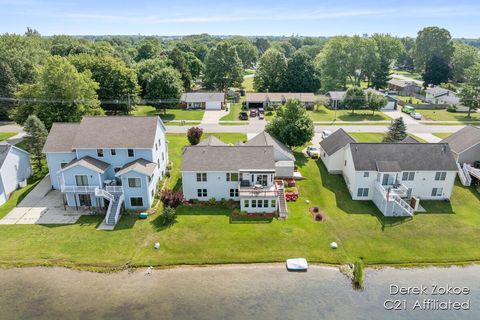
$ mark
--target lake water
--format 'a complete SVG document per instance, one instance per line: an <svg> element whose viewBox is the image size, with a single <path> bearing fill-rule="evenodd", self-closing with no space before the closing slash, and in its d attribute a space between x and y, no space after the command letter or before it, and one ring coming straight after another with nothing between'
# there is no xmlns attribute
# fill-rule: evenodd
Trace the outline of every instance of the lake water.
<svg viewBox="0 0 480 320"><path fill-rule="evenodd" d="M286 272L283 264L263 265L240 265L209 267L185 267L163 270L154 270L150 276L145 270L107 274L84 272L59 268L32 268L0 270L0 319L221 319L419 319L480 319L480 266L414 269L395 269L367 270L364 291L353 290L350 281L335 268L312 265L306 274ZM411 311L416 299L422 301L428 298L462 302L470 300L470 310L454 311ZM394 296L389 293L391 283L400 286L428 286L429 295ZM467 287L472 291L464 295L436 296L430 295L431 285ZM384 302L391 299L406 299L407 310L387 311L384 307Z"/></svg>

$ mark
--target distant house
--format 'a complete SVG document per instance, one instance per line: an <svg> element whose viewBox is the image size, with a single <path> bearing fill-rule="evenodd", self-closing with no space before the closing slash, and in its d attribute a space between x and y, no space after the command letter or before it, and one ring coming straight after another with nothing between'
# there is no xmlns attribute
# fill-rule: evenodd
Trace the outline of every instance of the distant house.
<svg viewBox="0 0 480 320"><path fill-rule="evenodd" d="M347 91L330 91L326 94L330 101L330 107L333 109L340 109L344 107L343 102L345 98L346 92ZM386 106L385 107L381 109L381 111L390 110L396 110L397 104L397 98L393 97L388 94L371 88L364 89L364 93L371 92L382 95L386 97L388 102Z"/></svg>
<svg viewBox="0 0 480 320"><path fill-rule="evenodd" d="M225 94L222 92L189 92L187 93L183 93L181 97L181 103L185 108L190 109L220 110L224 108L225 104Z"/></svg>
<svg viewBox="0 0 480 320"><path fill-rule="evenodd" d="M288 100L292 100L294 99L300 101L304 106L309 108L313 106L316 100L314 93L300 93L290 92L286 93L276 92L247 92L245 101L247 108L257 108L271 106L276 107L285 104Z"/></svg>
<svg viewBox="0 0 480 320"><path fill-rule="evenodd" d="M441 141L443 143L448 143L456 161L461 164L465 163L472 164L476 161L480 161L480 128L473 126L469 125L446 138Z"/></svg>
<svg viewBox="0 0 480 320"><path fill-rule="evenodd" d="M387 82L388 86L388 89L392 91L396 91L398 95L401 95L410 96L420 92L421 88L416 82L412 81L400 80L401 79L392 78Z"/></svg>
<svg viewBox="0 0 480 320"><path fill-rule="evenodd" d="M447 143L420 143L416 142L390 143L358 143L343 130L339 129L331 135L320 142L320 156L329 173L342 174L352 198L356 200L372 200L385 216L412 216L414 211L418 209L419 200L439 200L450 199L458 167Z"/></svg>
<svg viewBox="0 0 480 320"><path fill-rule="evenodd" d="M54 123L50 131L43 150L46 155L52 188L60 190L63 194L66 205L73 207L94 207L106 210L105 224L114 226L118 221L122 207L133 210L147 209L152 205L159 180L164 176L168 160L168 148L165 134L166 130L160 117L122 117L84 117L80 123Z"/></svg>
<svg viewBox="0 0 480 320"><path fill-rule="evenodd" d="M462 105L460 99L455 92L447 89L442 88L438 86L433 87L429 88L425 91L426 95L426 99L428 103L450 106L455 106L457 111L462 111L460 112L468 111L468 108Z"/></svg>
<svg viewBox="0 0 480 320"><path fill-rule="evenodd" d="M0 205L5 203L13 192L20 187L26 186L28 178L32 175L32 171L29 153L19 148L9 144L4 145L0 145Z"/></svg>

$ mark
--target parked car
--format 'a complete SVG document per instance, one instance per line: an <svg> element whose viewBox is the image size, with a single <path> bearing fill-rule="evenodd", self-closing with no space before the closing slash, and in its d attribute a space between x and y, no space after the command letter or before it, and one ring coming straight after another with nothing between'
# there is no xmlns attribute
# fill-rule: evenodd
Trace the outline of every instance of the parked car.
<svg viewBox="0 0 480 320"><path fill-rule="evenodd" d="M263 114L265 112L264 108L259 108L258 111L259 114Z"/></svg>
<svg viewBox="0 0 480 320"><path fill-rule="evenodd" d="M403 112L409 114L413 112L415 112L415 108L411 106L405 105L407 106L405 106L400 110Z"/></svg>
<svg viewBox="0 0 480 320"><path fill-rule="evenodd" d="M241 111L239 114L239 120L248 120L248 113L245 111Z"/></svg>
<svg viewBox="0 0 480 320"><path fill-rule="evenodd" d="M422 119L422 115L420 113L416 112L412 112L411 111L410 116L413 118L417 120L421 120Z"/></svg>
<svg viewBox="0 0 480 320"><path fill-rule="evenodd" d="M250 109L250 115L249 113L250 117L256 117L257 113L257 110L255 109Z"/></svg>
<svg viewBox="0 0 480 320"><path fill-rule="evenodd" d="M266 117L265 116L264 113L259 113L258 116L259 119L262 120Z"/></svg>
<svg viewBox="0 0 480 320"><path fill-rule="evenodd" d="M320 154L319 148L315 146L309 146L307 149L307 155L311 158L318 158Z"/></svg>
<svg viewBox="0 0 480 320"><path fill-rule="evenodd" d="M331 135L333 133L329 130L323 130L321 134L321 138L324 139Z"/></svg>

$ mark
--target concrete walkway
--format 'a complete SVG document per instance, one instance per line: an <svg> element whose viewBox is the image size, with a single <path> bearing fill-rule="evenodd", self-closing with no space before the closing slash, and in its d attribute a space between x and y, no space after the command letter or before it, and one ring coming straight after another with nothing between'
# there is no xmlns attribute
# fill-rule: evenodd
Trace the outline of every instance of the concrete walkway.
<svg viewBox="0 0 480 320"><path fill-rule="evenodd" d="M387 110L382 112L393 119L399 118L403 118L404 122L407 126L410 125L414 124L418 124L418 121L414 119L409 115L400 111L394 110Z"/></svg>
<svg viewBox="0 0 480 320"><path fill-rule="evenodd" d="M430 143L437 143L441 141L442 139L430 133L416 133L415 135L420 138Z"/></svg>

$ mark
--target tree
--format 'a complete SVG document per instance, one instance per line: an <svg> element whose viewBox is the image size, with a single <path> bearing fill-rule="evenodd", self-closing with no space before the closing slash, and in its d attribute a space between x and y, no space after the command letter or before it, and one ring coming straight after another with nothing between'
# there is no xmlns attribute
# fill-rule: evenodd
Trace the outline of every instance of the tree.
<svg viewBox="0 0 480 320"><path fill-rule="evenodd" d="M168 58L169 58L171 62L171 66L175 69L180 73L183 84L183 86L185 90L189 90L191 88L192 76L190 72L183 52L181 51L176 47L168 53Z"/></svg>
<svg viewBox="0 0 480 320"><path fill-rule="evenodd" d="M469 68L465 71L465 83L462 89L459 94L461 102L464 106L468 107L468 112L467 117L471 117L471 112L476 110L480 108L480 61L473 66Z"/></svg>
<svg viewBox="0 0 480 320"><path fill-rule="evenodd" d="M465 70L474 65L478 62L480 62L480 53L479 49L459 42L454 42L454 48L455 48L452 60L452 65L453 79L457 82L463 82L465 79Z"/></svg>
<svg viewBox="0 0 480 320"><path fill-rule="evenodd" d="M53 122L79 122L84 115L100 115L104 113L100 106L97 95L98 84L92 80L90 71L79 73L71 63L65 58L57 56L52 56L46 60L44 65L37 69L34 84L22 84L16 95L19 100L19 104L13 111L13 118L17 123L22 124L26 121L29 115L36 115L45 125L47 129L51 128Z"/></svg>
<svg viewBox="0 0 480 320"><path fill-rule="evenodd" d="M244 37L233 37L228 40L231 45L234 46L237 52L238 56L242 62L244 70L254 66L258 58L258 52L256 48L250 40Z"/></svg>
<svg viewBox="0 0 480 320"><path fill-rule="evenodd" d="M295 52L291 58L287 62L287 68L284 79L283 88L285 91L294 92L316 92L320 86L320 82L318 78L314 64L310 56L303 52Z"/></svg>
<svg viewBox="0 0 480 320"><path fill-rule="evenodd" d="M176 212L175 208L168 206L166 206L163 211L162 218L164 226L165 225L170 225L174 223L176 219Z"/></svg>
<svg viewBox="0 0 480 320"><path fill-rule="evenodd" d="M317 71L320 75L322 89L325 91L337 90L341 88L346 88L347 79L349 72L346 61L351 59L350 54L348 51L348 43L349 39L345 36L335 37L327 42L324 48L316 58L315 63Z"/></svg>
<svg viewBox="0 0 480 320"><path fill-rule="evenodd" d="M205 73L203 83L209 89L225 90L229 87L236 87L240 86L243 80L243 66L241 61L237 54L236 49L227 42L223 41L218 44L210 50L207 56L206 61Z"/></svg>
<svg viewBox="0 0 480 320"><path fill-rule="evenodd" d="M135 67L137 75L138 82L142 90L143 97L146 93L146 88L149 81L152 75L169 66L170 61L169 63L168 59L157 58L153 59L149 59L143 60L137 63Z"/></svg>
<svg viewBox="0 0 480 320"><path fill-rule="evenodd" d="M425 68L425 72L423 73L422 77L424 81L424 85L425 87L430 84L437 85L448 82L452 75L452 71L451 67L445 57L438 55L434 55L428 60Z"/></svg>
<svg viewBox="0 0 480 320"><path fill-rule="evenodd" d="M403 51L403 47L402 43L398 39L391 36L387 34L375 34L371 37L376 44L376 46L378 53L378 58L377 67L374 71L372 75L371 84L376 88L382 88L386 87L388 79L390 68L394 61L398 58L400 53Z"/></svg>
<svg viewBox="0 0 480 320"><path fill-rule="evenodd" d="M449 64L453 54L454 49L450 33L445 29L437 27L427 27L419 31L415 43L414 60L416 68L421 72L424 72L428 61L429 61L436 55L444 58Z"/></svg>
<svg viewBox="0 0 480 320"><path fill-rule="evenodd" d="M356 109L358 109L362 108L366 106L366 99L364 91L359 87L350 87L346 92L344 100L344 105L352 110L352 114L354 114Z"/></svg>
<svg viewBox="0 0 480 320"><path fill-rule="evenodd" d="M153 37L146 37L148 38L144 38L138 43L137 50L136 62L143 60L155 58L159 57L159 56L161 52L161 45L159 40Z"/></svg>
<svg viewBox="0 0 480 320"><path fill-rule="evenodd" d="M262 55L270 48L270 44L268 40L264 38L256 38L254 43L257 48L260 55Z"/></svg>
<svg viewBox="0 0 480 320"><path fill-rule="evenodd" d="M375 93L371 91L368 91L366 95L366 103L369 110L372 110L372 115L375 115L375 111L377 111L383 108L388 104L388 100L384 95Z"/></svg>
<svg viewBox="0 0 480 320"><path fill-rule="evenodd" d="M298 100L289 100L286 104L278 109L272 121L267 124L266 131L286 145L292 147L301 146L310 141L314 135L314 127L313 122L310 118L306 110Z"/></svg>
<svg viewBox="0 0 480 320"><path fill-rule="evenodd" d="M187 137L191 145L197 145L200 141L203 134L203 129L202 129L198 127L192 127L188 129L187 133Z"/></svg>
<svg viewBox="0 0 480 320"><path fill-rule="evenodd" d="M151 74L147 81L145 94L145 98L152 100L167 100L165 101L161 101L155 105L156 108L163 107L165 113L167 107L172 107L177 106L183 90L183 82L181 81L181 77L177 70L170 67L165 68Z"/></svg>
<svg viewBox="0 0 480 320"><path fill-rule="evenodd" d="M14 74L12 70L8 64L0 60L0 97L10 98L14 98L14 95L18 85L17 81ZM7 120L9 111L13 106L13 102L9 101L0 101L0 120Z"/></svg>
<svg viewBox="0 0 480 320"><path fill-rule="evenodd" d="M287 68L287 62L284 55L279 51L275 49L268 49L262 57L260 58L257 70L253 81L253 85L256 91L261 91L278 92L283 90L284 79Z"/></svg>
<svg viewBox="0 0 480 320"><path fill-rule="evenodd" d="M200 59L196 57L194 53L190 52L189 52L184 53L184 54L187 66L191 75L192 79L196 79L200 77L200 76L203 72L205 67L203 63Z"/></svg>
<svg viewBox="0 0 480 320"><path fill-rule="evenodd" d="M385 136L383 140L385 142L399 142L403 140L407 137L406 128L406 126L402 117L401 117L394 119L389 128L389 130Z"/></svg>
<svg viewBox="0 0 480 320"><path fill-rule="evenodd" d="M42 161L43 155L42 150L48 136L48 132L41 120L35 115L30 115L27 119L24 124L24 130L26 134L25 140L28 146L29 151L34 161L36 162L37 170L41 172L42 166Z"/></svg>
<svg viewBox="0 0 480 320"><path fill-rule="evenodd" d="M296 50L294 46L288 41L282 40L283 41L278 41L271 43L271 48L274 48L282 52L285 56L287 58L291 57Z"/></svg>
<svg viewBox="0 0 480 320"><path fill-rule="evenodd" d="M403 37L405 38L400 38L400 41L402 45L402 49L403 49L399 54L396 64L398 66L402 69L404 70L413 71L414 69L414 57L413 59L414 54L415 40L409 37Z"/></svg>
<svg viewBox="0 0 480 320"><path fill-rule="evenodd" d="M50 53L53 55L66 56L77 54L86 53L91 54L95 52L92 47L92 43L84 39L80 39L65 35L55 35L50 39L51 43Z"/></svg>

